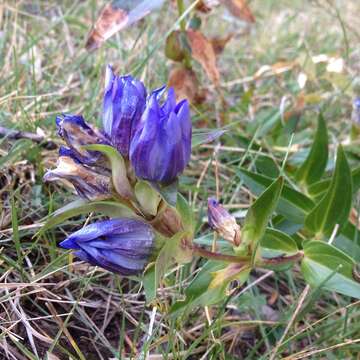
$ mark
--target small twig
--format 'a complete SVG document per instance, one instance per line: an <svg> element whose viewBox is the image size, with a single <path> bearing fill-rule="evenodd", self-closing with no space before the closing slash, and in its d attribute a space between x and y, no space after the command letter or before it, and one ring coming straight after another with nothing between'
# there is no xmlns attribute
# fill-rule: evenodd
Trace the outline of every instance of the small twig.
<svg viewBox="0 0 360 360"><path fill-rule="evenodd" d="M0 137L5 137L11 139L28 139L34 142L41 144L45 147L50 150L58 148L57 147L57 146L53 141L47 140L46 140L44 136L37 134L29 132L11 129L10 129L0 126Z"/></svg>

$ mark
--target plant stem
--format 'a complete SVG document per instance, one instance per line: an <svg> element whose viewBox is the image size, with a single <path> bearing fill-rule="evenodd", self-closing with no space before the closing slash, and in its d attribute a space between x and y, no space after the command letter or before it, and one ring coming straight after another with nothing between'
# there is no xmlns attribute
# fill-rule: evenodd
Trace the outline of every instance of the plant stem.
<svg viewBox="0 0 360 360"><path fill-rule="evenodd" d="M188 52L186 50L185 52L183 62L184 66L188 69L190 69L192 68L191 63L191 58ZM184 14L185 10L185 7L184 0L177 0L177 4L179 16L180 17ZM186 18L183 18L180 22L180 29L182 33L182 34L185 38L187 36L186 29Z"/></svg>
<svg viewBox="0 0 360 360"><path fill-rule="evenodd" d="M302 251L299 251L299 252L293 255L289 256L281 256L273 258L265 259L261 259L257 265L261 266L262 265L277 265L302 259L304 255Z"/></svg>
<svg viewBox="0 0 360 360"><path fill-rule="evenodd" d="M216 252L210 251L192 244L190 248L194 255L214 260L235 263L240 263L245 265L250 263L251 257L243 257L231 255L223 254ZM266 259L261 259L256 265L259 267L264 266L277 265L286 263L298 260L303 257L303 253L304 252L300 251L294 255L288 256L282 256L274 258Z"/></svg>
<svg viewBox="0 0 360 360"><path fill-rule="evenodd" d="M181 17L185 11L185 5L183 0L177 0L177 5L178 9L179 17ZM186 25L185 18L181 20L180 25L180 29L183 31L187 30L186 29Z"/></svg>
<svg viewBox="0 0 360 360"><path fill-rule="evenodd" d="M251 257L241 257L230 255L223 254L215 252L210 251L202 248L192 244L191 249L193 253L193 254L202 257L214 260L220 261L224 261L234 263L238 263L249 264L250 258Z"/></svg>

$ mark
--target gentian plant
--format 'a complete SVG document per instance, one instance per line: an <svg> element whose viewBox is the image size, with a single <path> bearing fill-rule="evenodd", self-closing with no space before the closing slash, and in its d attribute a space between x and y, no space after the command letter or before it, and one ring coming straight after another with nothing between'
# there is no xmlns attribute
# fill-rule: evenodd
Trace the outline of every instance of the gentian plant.
<svg viewBox="0 0 360 360"><path fill-rule="evenodd" d="M246 282L251 271L259 267L280 271L291 267L300 262L305 280L311 285L337 291L344 294L360 298L359 277L355 261L345 248L333 244L338 234L343 237L350 236L355 230L349 219L353 189L360 186L358 171L352 174L343 147L338 147L333 175L323 179L328 160L328 137L325 121L320 114L315 139L306 160L291 175L294 188L281 172L275 179L239 167L238 175L257 197L248 209L242 225L216 198L208 198L208 229L214 230L214 236L196 236L199 229L194 211L178 190L178 179L190 161L193 134L189 103L185 100L177 102L174 89L164 87L149 92L142 82L130 76L116 76L111 67L107 67L103 108L103 130L88 125L81 115L62 114L56 118L58 133L67 145L60 148L57 168L48 171L44 177L45 181L64 180L72 184L80 198L53 213L49 218L41 231L45 231L71 217L82 214L95 213L107 218L85 226L60 243L61 247L72 250L75 256L88 263L123 276L136 276L143 281L148 300L154 299L159 282L171 265L189 262L195 255L208 259L185 292L186 298L174 304L171 311L177 313L196 306L216 303L225 297L230 283L235 279L240 285ZM197 139L197 144L215 139L223 132L202 133L202 140Z"/></svg>

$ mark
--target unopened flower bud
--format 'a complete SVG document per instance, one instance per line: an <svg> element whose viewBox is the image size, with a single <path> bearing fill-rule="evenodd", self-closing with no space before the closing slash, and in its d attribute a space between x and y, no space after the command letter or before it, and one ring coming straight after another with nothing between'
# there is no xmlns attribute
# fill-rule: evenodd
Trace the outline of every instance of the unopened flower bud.
<svg viewBox="0 0 360 360"><path fill-rule="evenodd" d="M135 275L141 273L150 261L152 256L156 250L156 238L151 226L139 220L121 218L96 222L86 226L72 234L59 245L66 249L72 249L76 250L74 254L82 260L87 262L95 266L99 266L114 273L118 273L125 276Z"/></svg>
<svg viewBox="0 0 360 360"><path fill-rule="evenodd" d="M47 172L44 177L44 181L55 181L64 179L70 182L75 188L79 196L91 200L103 199L111 196L111 180L109 176L100 174L91 168L82 165L74 161L71 157L61 156L58 161L56 169Z"/></svg>
<svg viewBox="0 0 360 360"><path fill-rule="evenodd" d="M103 124L106 134L110 137L112 144L123 156L128 157L130 142L135 132L137 126L140 121L143 112L145 108L146 100L146 90L143 83L129 75L125 76L116 76L113 72L112 68L108 66L106 71L105 90L103 105Z"/></svg>
<svg viewBox="0 0 360 360"><path fill-rule="evenodd" d="M175 180L177 176L181 174L190 160L192 126L188 101L184 100L176 104L176 98L173 88L169 88L167 98L162 105L160 102L160 97L165 91L164 87L152 92L149 98L140 123L130 144L130 159L135 172L138 178L160 183L169 184Z"/></svg>
<svg viewBox="0 0 360 360"><path fill-rule="evenodd" d="M240 227L237 223L235 217L230 214L218 201L213 198L208 198L208 220L210 227L216 231L221 237L228 241L234 243L237 247L241 241L241 232Z"/></svg>

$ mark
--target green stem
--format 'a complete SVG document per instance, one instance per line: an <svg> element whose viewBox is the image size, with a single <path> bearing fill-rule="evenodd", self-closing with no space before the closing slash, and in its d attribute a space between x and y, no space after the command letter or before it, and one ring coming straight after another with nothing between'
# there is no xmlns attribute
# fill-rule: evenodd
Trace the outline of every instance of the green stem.
<svg viewBox="0 0 360 360"><path fill-rule="evenodd" d="M185 11L185 5L183 0L177 0L177 4L179 15L179 17L181 17ZM187 30L186 29L186 23L185 18L181 20L180 25L180 29L183 31Z"/></svg>
<svg viewBox="0 0 360 360"><path fill-rule="evenodd" d="M177 4L179 16L180 17L183 15L186 9L185 8L184 0L177 0ZM184 59L183 62L184 66L188 69L190 69L192 68L191 63L191 58L187 51L185 51ZM185 36L186 37L187 36L186 31L186 18L183 18L180 22L180 29L184 37Z"/></svg>

